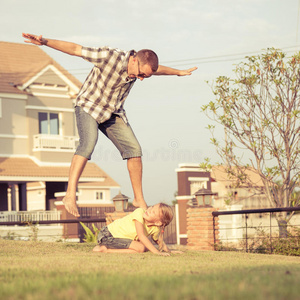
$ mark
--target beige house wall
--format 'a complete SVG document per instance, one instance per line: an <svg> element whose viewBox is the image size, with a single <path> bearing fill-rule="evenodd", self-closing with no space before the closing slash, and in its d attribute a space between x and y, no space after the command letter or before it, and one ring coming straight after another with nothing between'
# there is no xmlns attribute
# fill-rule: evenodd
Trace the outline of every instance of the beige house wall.
<svg viewBox="0 0 300 300"><path fill-rule="evenodd" d="M42 189L35 189L33 190L27 189L27 210L29 211L46 210L46 204L45 200L46 194L46 189L44 188L40 188Z"/></svg>
<svg viewBox="0 0 300 300"><path fill-rule="evenodd" d="M234 205L242 205L243 209L255 209L271 207L267 199L264 195L254 195L254 191L250 189L243 188L231 189L227 188L222 182L212 182L212 191L219 194L214 200L214 207L221 209L225 209L226 205L225 201L228 197L228 193L237 193L234 196L233 194L231 204Z"/></svg>
<svg viewBox="0 0 300 300"><path fill-rule="evenodd" d="M0 151L0 155L12 155L10 154L17 155L26 155L29 153L27 152L28 146L28 138L26 137L0 137L0 146L1 144Z"/></svg>
<svg viewBox="0 0 300 300"><path fill-rule="evenodd" d="M77 130L75 124L75 120L73 100L69 98L62 97L58 94L62 93L51 89L44 88L42 89L32 89L36 92L55 95L58 97L44 96L35 96L29 97L27 109L27 113L29 125L29 129L28 154L43 162L56 162L60 163L63 162L68 163L70 162L75 151L75 149L67 149L58 151L49 149L36 150L33 146L34 142L34 136L39 134L39 125L38 116L40 112L55 113L59 114L59 136L64 137L77 137ZM66 95L66 91L62 92Z"/></svg>
<svg viewBox="0 0 300 300"><path fill-rule="evenodd" d="M109 189L102 189L98 187L87 189L83 189L79 187L78 200L79 201L95 201L100 204L103 203L112 203L111 200L111 194ZM103 200L97 200L96 197L96 192L102 192L103 194Z"/></svg>
<svg viewBox="0 0 300 300"><path fill-rule="evenodd" d="M39 134L38 112L54 112L59 114L60 124L60 132L61 136L76 136L77 132L74 115L73 102L71 99L58 98L53 101L53 99L43 99L43 103L39 106L34 107L31 103L32 108L28 108L27 101L26 99L16 99L4 97L0 94L2 114L0 118L0 155L31 155L42 161L51 162L69 162L73 156L74 150L69 150L53 155L53 151L45 151L33 152L33 136ZM34 97L29 97L28 102L35 102ZM52 108L52 104L57 105L56 109Z"/></svg>
<svg viewBox="0 0 300 300"><path fill-rule="evenodd" d="M33 152L32 156L33 156L37 159L42 162L51 163L71 163L72 158L74 154L74 151L63 152L45 151L35 151L37 152Z"/></svg>
<svg viewBox="0 0 300 300"><path fill-rule="evenodd" d="M8 97L3 96L2 97L0 93L1 105L1 109L2 113L0 119L0 155L21 155L28 154L27 150L28 148L28 125L25 110L26 103L26 99L16 99ZM26 98L23 95L22 98Z"/></svg>
<svg viewBox="0 0 300 300"><path fill-rule="evenodd" d="M66 82L61 78L53 71L54 70L50 68L47 70L36 79L35 78L34 83L45 83L55 85L59 85L66 86Z"/></svg>
<svg viewBox="0 0 300 300"><path fill-rule="evenodd" d="M16 99L12 98L4 97L0 94L2 109L2 115L0 119L0 134L23 135L27 135L26 116L25 109L26 103L26 99Z"/></svg>
<svg viewBox="0 0 300 300"><path fill-rule="evenodd" d="M55 90L51 90L43 89L41 90L32 91L32 92L36 92L37 95L29 97L28 102L28 106L32 107L36 106L37 108L44 107L48 110L52 107L58 108L62 108L67 109L67 108L72 109L74 105L73 106L73 101L70 97L66 97L66 92L65 90L63 95L63 93L59 93Z"/></svg>

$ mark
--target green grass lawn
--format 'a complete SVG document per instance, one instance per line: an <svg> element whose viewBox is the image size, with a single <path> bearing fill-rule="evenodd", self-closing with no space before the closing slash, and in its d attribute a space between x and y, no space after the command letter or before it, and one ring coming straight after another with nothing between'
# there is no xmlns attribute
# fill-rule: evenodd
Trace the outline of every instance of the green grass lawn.
<svg viewBox="0 0 300 300"><path fill-rule="evenodd" d="M92 253L93 244L54 243L9 241L0 239L0 299L37 299L41 300L48 299L140 299L244 299L289 299L300 299L300 259L297 257L229 252L205 252L187 251L180 255L173 255L169 257L156 256L152 253L136 254L102 254Z"/></svg>

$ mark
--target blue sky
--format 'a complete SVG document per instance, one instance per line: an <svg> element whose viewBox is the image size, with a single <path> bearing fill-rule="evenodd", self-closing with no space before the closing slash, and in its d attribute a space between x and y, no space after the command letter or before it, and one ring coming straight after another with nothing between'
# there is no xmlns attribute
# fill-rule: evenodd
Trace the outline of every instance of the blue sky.
<svg viewBox="0 0 300 300"><path fill-rule="evenodd" d="M144 195L148 204L173 201L177 186L177 180L175 170L179 163L200 163L206 157L210 157L214 163L219 160L210 141L211 136L206 128L211 122L201 111L201 106L214 99L208 81L212 83L214 79L221 75L233 76L233 67L247 54L252 55L270 47L281 48L290 53L295 52L300 41L298 29L299 0L166 0L139 1L135 0L101 0L95 1L71 0L58 1L30 0L1 0L1 31L0 40L5 41L23 43L22 32L41 34L45 37L70 41L86 46L102 46L107 45L126 50L148 48L153 49L159 56L161 64L179 68L199 67L191 77L154 77L136 83L129 96L125 107L130 123L144 150ZM125 162L121 160L117 150L101 134L92 159L97 164L120 184L122 193L132 198L133 194ZM43 47L46 52L70 72L83 82L92 66L79 58L65 55L54 50ZM222 139L222 131L217 135Z"/></svg>

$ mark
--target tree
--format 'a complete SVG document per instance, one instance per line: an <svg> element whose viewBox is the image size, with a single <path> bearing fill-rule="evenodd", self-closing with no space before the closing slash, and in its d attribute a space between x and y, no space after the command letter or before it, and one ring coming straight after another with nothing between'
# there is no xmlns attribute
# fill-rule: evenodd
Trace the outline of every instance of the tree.
<svg viewBox="0 0 300 300"><path fill-rule="evenodd" d="M212 134L212 141L222 159L229 177L233 179L237 186L246 186L253 189L257 188L258 192L264 194L272 207L287 207L299 205L299 194L294 192L299 185L300 171L300 119L300 52L288 58L281 50L268 49L261 55L246 57L245 61L238 64L234 69L235 79L222 76L218 77L212 87L216 99L201 108L211 119L222 125L225 133L224 143L219 142L215 137L215 126L210 125L209 129ZM277 213L276 217L281 235L286 233L287 224L293 214ZM263 188L259 190L256 183L251 181L249 170L259 175Z"/></svg>

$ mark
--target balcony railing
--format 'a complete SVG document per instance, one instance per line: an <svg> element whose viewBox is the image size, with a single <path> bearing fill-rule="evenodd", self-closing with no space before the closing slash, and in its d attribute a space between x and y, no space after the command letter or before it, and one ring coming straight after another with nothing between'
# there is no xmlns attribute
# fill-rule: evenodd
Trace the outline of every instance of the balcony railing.
<svg viewBox="0 0 300 300"><path fill-rule="evenodd" d="M24 211L3 211L1 212L0 213L0 224L3 222L34 222L45 221L56 220L60 220L61 216L61 211L36 211L32 212Z"/></svg>
<svg viewBox="0 0 300 300"><path fill-rule="evenodd" d="M69 150L74 151L76 148L78 140L78 138L74 136L68 136L50 135L40 134L34 136L34 140L33 149L36 150Z"/></svg>

